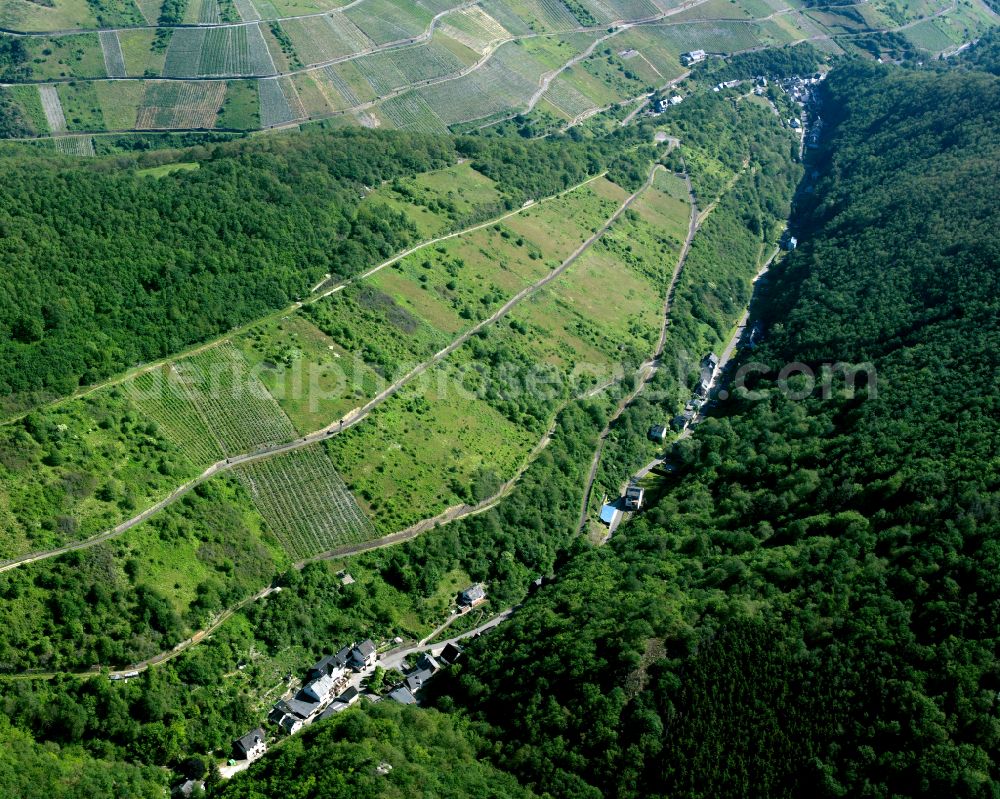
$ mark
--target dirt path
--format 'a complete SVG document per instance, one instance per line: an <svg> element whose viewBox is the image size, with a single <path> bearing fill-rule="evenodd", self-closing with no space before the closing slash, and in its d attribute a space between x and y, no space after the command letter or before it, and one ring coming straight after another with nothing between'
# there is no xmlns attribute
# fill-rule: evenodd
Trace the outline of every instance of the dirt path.
<svg viewBox="0 0 1000 799"><path fill-rule="evenodd" d="M110 679L115 680L130 678L148 669L162 664L174 659L190 648L205 640L237 612L248 605L282 589L279 587L268 586L219 614L210 625L194 634L171 649L134 664L106 673ZM83 678L90 678L100 676L105 673L99 670L91 670L72 672L31 672L13 675L0 675L0 680L52 679L58 676L73 676Z"/></svg>
<svg viewBox="0 0 1000 799"><path fill-rule="evenodd" d="M339 434L361 423L370 413L412 380L444 360L481 330L504 317L516 306L542 289L560 276L599 240L615 222L652 183L659 166L653 168L644 184L625 199L603 225L572 252L562 263L539 280L522 289L491 315L459 335L447 346L384 389L362 406L351 411L342 418L318 430L287 443L266 446L244 454L229 457L208 467L202 474L175 489L166 497L133 517L98 535L50 550L26 554L3 562L0 566L0 572L70 552L86 549L117 537L156 514L182 497L198 485L219 474L243 465L301 449Z"/></svg>

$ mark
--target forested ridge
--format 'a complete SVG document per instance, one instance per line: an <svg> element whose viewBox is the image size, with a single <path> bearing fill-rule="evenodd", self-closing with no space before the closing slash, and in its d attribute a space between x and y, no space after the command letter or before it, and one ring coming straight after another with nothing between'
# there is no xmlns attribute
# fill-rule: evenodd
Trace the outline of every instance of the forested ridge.
<svg viewBox="0 0 1000 799"><path fill-rule="evenodd" d="M141 362L168 355L293 302L326 274L346 278L414 242L417 231L398 213L384 205L358 204L367 191L387 180L439 168L464 157L497 182L508 208L561 190L597 172L631 132L600 142L549 141L526 143L354 131L256 139L187 150L182 156L200 167L152 178L112 158L87 165L15 152L4 153L0 195L0 409L16 410L42 397L61 396Z"/></svg>
<svg viewBox="0 0 1000 799"><path fill-rule="evenodd" d="M751 356L775 370L752 386L763 398L729 403L672 453L678 469L642 514L607 546L578 556L515 615L503 633L480 641L448 684L437 686L437 705L467 712L498 748L497 759L532 788L559 796L993 796L1000 774L996 649L1000 615L997 473L1000 237L994 196L1000 159L1000 81L986 74L913 72L859 65L842 68L829 77L824 115L830 120L814 192L802 194L795 218L800 245L775 276L765 311L767 339ZM773 382L777 367L796 360L809 364L870 361L877 371L877 395L869 396L863 376L852 399L839 379L827 400L818 387L806 400L787 397Z"/></svg>

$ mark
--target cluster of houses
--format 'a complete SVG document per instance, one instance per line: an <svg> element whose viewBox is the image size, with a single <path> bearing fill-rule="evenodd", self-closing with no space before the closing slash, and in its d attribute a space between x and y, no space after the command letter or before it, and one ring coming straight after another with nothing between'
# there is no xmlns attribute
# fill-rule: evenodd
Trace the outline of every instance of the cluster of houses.
<svg viewBox="0 0 1000 799"><path fill-rule="evenodd" d="M356 687L350 685L352 673L360 673L375 665L377 653L374 643L369 639L357 644L352 644L343 648L335 654L325 656L310 669L309 680L292 698L278 700L269 714L268 719L288 735L294 734L306 724L317 718L326 718L347 709L359 699L360 693Z"/></svg>
<svg viewBox="0 0 1000 799"><path fill-rule="evenodd" d="M677 431L681 431L694 422L702 408L706 404L715 374L719 366L719 357L713 352L707 355L701 360L699 381L695 387L692 398L686 404L684 410L671 421L671 427Z"/></svg>
<svg viewBox="0 0 1000 799"><path fill-rule="evenodd" d="M268 721L287 735L293 735L308 724L340 713L355 704L361 697L360 681L351 679L375 667L378 660L378 652L373 641L370 639L341 648L337 653L325 656L313 665L308 674L308 681L290 698L277 700L268 715ZM451 665L461 656L462 648L450 642L436 657L429 652L423 653L415 666L404 674L404 680L388 694L389 698L404 704L416 704L415 696L427 681L444 665ZM252 762L266 751L266 733L260 727L233 741L233 760ZM456 613L465 613L486 601L486 589L482 584L475 584L458 593ZM344 573L341 580L351 578Z"/></svg>
<svg viewBox="0 0 1000 799"><path fill-rule="evenodd" d="M430 678L444 666L454 664L461 656L463 650L454 643L448 643L437 657L429 652L422 653L415 666L407 671L401 684L395 686L387 695L389 699L404 705L417 704L416 696Z"/></svg>

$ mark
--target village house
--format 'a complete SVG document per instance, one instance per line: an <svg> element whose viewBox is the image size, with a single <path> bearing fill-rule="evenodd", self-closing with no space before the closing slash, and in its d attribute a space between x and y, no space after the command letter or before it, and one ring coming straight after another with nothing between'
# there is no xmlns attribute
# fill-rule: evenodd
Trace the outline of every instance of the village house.
<svg viewBox="0 0 1000 799"><path fill-rule="evenodd" d="M641 507L644 496L644 489L634 484L627 488L624 499L624 504L626 509L632 511L638 511Z"/></svg>
<svg viewBox="0 0 1000 799"><path fill-rule="evenodd" d="M404 705L414 705L417 703L415 698L409 690L405 687L399 687L389 693L388 696L392 700Z"/></svg>
<svg viewBox="0 0 1000 799"><path fill-rule="evenodd" d="M303 689L303 692L318 703L324 703L331 697L335 689L337 682L332 675L324 674L307 684Z"/></svg>
<svg viewBox="0 0 1000 799"><path fill-rule="evenodd" d="M680 58L683 65L688 66L699 63L705 60L707 56L706 50L698 49L681 54Z"/></svg>
<svg viewBox="0 0 1000 799"><path fill-rule="evenodd" d="M476 584L460 592L458 598L458 603L461 609L469 609L483 603L486 599L485 587L481 584Z"/></svg>
<svg viewBox="0 0 1000 799"><path fill-rule="evenodd" d="M656 443L664 443L667 435L667 427L664 425L654 425L650 427L647 435L650 440Z"/></svg>
<svg viewBox="0 0 1000 799"><path fill-rule="evenodd" d="M236 739L233 743L233 754L236 759L244 759L251 762L263 755L266 750L266 746L265 733L263 728L258 727L240 738Z"/></svg>
<svg viewBox="0 0 1000 799"><path fill-rule="evenodd" d="M369 639L351 649L348 663L354 671L359 672L375 664L377 657L376 647L372 641Z"/></svg>
<svg viewBox="0 0 1000 799"><path fill-rule="evenodd" d="M444 648L438 657L440 661L448 665L452 665L458 661L462 655L463 649L455 643L448 643Z"/></svg>

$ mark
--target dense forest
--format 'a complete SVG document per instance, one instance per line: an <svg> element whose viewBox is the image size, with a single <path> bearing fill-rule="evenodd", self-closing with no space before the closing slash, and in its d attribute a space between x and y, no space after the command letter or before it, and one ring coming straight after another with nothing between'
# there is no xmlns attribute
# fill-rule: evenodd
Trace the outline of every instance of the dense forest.
<svg viewBox="0 0 1000 799"><path fill-rule="evenodd" d="M527 799L532 795L511 776L491 766L477 751L480 744L461 721L442 713L382 702L376 706L346 713L314 726L281 747L280 753L252 766L248 772L238 776L212 794L226 799L269 799L280 796L293 796L303 799L354 799L362 796L391 798L424 796L439 799L466 799L471 796L486 799Z"/></svg>
<svg viewBox="0 0 1000 799"><path fill-rule="evenodd" d="M800 198L795 218L800 245L775 276L766 306L767 340L751 356L772 370L751 386L756 393L728 404L673 452L677 472L662 485L651 506L607 546L578 556L515 615L503 634L482 640L448 683L436 687L438 707L460 709L478 722L497 748L497 759L533 788L559 796L991 796L1000 774L996 698L1000 683L995 658L1000 612L996 446L998 430L998 233L996 206L1000 80L984 74L917 72L852 65L830 77L824 113L831 127L817 161L818 184ZM785 392L774 376L788 362L800 362L821 374L821 364L871 362L878 377L871 393L861 377L854 393L840 377L827 392L792 377Z"/></svg>
<svg viewBox="0 0 1000 799"><path fill-rule="evenodd" d="M0 405L15 410L37 396L63 395L134 364L161 357L292 302L326 274L349 276L412 243L416 231L389 207L358 203L368 189L386 180L438 168L465 156L500 185L509 207L556 192L600 170L614 150L636 133L588 143L553 140L530 142L479 141L353 130L266 138L207 146L186 151L184 157L200 166L152 178L113 160L82 166L7 151L3 157L4 182L0 188L0 254L4 279L0 295Z"/></svg>

